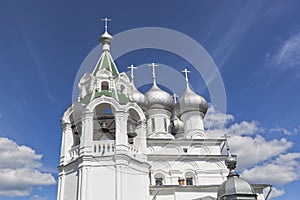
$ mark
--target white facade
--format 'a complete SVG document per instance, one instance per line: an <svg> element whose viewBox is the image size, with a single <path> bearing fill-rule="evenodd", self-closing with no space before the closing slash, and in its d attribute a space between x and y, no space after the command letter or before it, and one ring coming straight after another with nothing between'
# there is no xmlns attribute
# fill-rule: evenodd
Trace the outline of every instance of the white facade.
<svg viewBox="0 0 300 200"><path fill-rule="evenodd" d="M103 46L103 52L92 74L85 73L78 84L80 91L78 102L74 102L65 112L62 118L62 141L58 181L58 191L57 200L97 200L101 199L120 200L146 200L150 199L165 200L174 200L211 199L216 198L218 188L226 178L228 171L224 163L227 156L220 153L225 138L210 138L204 131L203 121L207 108L207 102L188 88L188 82L186 92L175 105L171 95L161 90L156 84L155 73L153 77L153 87L144 95L137 90L125 73L119 73L109 51L112 38L106 31L100 38ZM254 185L255 190L260 194L265 185Z"/></svg>

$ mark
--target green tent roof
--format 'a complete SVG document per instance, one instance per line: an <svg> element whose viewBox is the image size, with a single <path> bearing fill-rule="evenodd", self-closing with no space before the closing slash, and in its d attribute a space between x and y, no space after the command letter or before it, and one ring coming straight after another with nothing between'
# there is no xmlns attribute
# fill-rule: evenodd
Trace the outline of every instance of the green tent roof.
<svg viewBox="0 0 300 200"><path fill-rule="evenodd" d="M96 75L97 72L103 69L105 69L111 72L114 77L118 75L119 73L119 72L110 53L110 52L106 50L104 51L103 51L96 65L92 74L95 75Z"/></svg>

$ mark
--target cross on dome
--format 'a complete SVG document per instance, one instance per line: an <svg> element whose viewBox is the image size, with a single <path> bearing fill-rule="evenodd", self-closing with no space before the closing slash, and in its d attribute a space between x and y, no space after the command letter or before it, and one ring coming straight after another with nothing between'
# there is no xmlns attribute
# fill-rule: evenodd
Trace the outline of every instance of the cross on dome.
<svg viewBox="0 0 300 200"><path fill-rule="evenodd" d="M177 102L177 98L178 96L175 92L173 95L174 102L176 105Z"/></svg>
<svg viewBox="0 0 300 200"><path fill-rule="evenodd" d="M108 28L108 21L110 21L112 20L108 18L106 17L100 20L106 22L104 23L105 27L105 32L107 32Z"/></svg>
<svg viewBox="0 0 300 200"><path fill-rule="evenodd" d="M188 82L188 73L190 73L190 70L189 72L186 68L183 70L182 71L185 75L186 82Z"/></svg>
<svg viewBox="0 0 300 200"><path fill-rule="evenodd" d="M159 65L154 63L154 62L150 64L147 65L151 67L152 67L152 73L153 83L156 84L156 80L155 67L158 67Z"/></svg>
<svg viewBox="0 0 300 200"><path fill-rule="evenodd" d="M134 70L138 68L136 67L132 64L131 65L127 67L127 68L131 70L131 71L130 77L131 79L132 84L134 80Z"/></svg>

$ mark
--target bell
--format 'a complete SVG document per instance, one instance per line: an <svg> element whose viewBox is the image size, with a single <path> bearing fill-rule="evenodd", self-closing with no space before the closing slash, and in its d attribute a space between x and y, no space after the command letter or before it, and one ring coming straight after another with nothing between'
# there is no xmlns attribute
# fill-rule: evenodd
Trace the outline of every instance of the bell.
<svg viewBox="0 0 300 200"><path fill-rule="evenodd" d="M103 121L101 123L101 129L103 132L104 133L109 133L109 130L107 126L106 127L106 123L107 122Z"/></svg>
<svg viewBox="0 0 300 200"><path fill-rule="evenodd" d="M134 126L130 124L128 127L128 129L127 133L129 138L132 138L137 136L137 132L136 134Z"/></svg>

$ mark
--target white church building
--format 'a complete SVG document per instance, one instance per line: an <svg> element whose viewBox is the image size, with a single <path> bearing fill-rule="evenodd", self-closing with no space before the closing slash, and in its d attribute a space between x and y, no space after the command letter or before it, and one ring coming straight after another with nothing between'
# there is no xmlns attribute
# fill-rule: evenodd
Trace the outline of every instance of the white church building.
<svg viewBox="0 0 300 200"><path fill-rule="evenodd" d="M192 200L233 199L264 200L263 189L269 185L263 184L250 184L244 180L234 171L236 163L236 157L231 155L229 149L227 155L222 155L222 146L227 144L227 138L212 138L205 132L203 121L208 108L208 103L203 97L197 94L189 87L187 69L183 70L186 77L186 91L179 99L163 90L158 86L155 73L156 63L149 64L152 68L153 87L143 95L134 85L134 66L130 65L131 75L129 79L125 72L119 72L113 58L110 53L110 46L113 39L107 30L107 24L106 29L100 40L103 47L101 55L92 73L86 72L82 77L78 85L80 93L77 101L72 104L64 113L62 119L62 138L60 162L58 169L58 189L57 200Z"/></svg>

